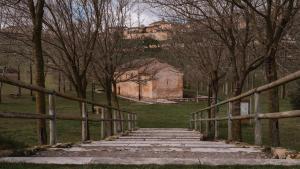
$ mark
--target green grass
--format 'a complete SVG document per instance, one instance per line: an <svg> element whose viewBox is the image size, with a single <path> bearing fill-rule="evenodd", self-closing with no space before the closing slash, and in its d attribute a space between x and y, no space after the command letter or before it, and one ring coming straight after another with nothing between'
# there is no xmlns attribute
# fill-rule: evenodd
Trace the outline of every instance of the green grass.
<svg viewBox="0 0 300 169"><path fill-rule="evenodd" d="M120 99L121 107L132 111L138 113L138 126L143 128L148 127L181 128L179 127L185 128L189 126L188 122L190 113L206 106L206 102L196 103L164 104L159 104L149 105ZM36 135L36 120L6 119L0 119L0 149L22 148L35 145L37 144ZM10 96L10 94L15 92L16 88L5 84L4 89L3 103L0 106L0 111L31 112L35 112L35 104L29 95L29 90L23 90L23 96L18 98ZM288 119L280 120L280 133L282 146L293 149L300 150L300 125L299 118L294 118L292 119ZM74 121L58 121L57 124L59 142L79 142L81 137L80 122ZM80 115L79 106L78 102L70 101L65 99L57 98L56 103L57 112L60 114L71 115ZM252 144L254 143L254 123L247 122L243 124L243 137L245 142ZM98 140L100 136L99 131L100 133L99 123L90 123L91 134L92 140ZM263 142L266 146L269 144L268 133L268 120L263 120ZM220 124L220 138L226 139L227 135L227 127L226 120ZM281 100L281 110L291 110L288 99ZM96 101L105 104L105 97L101 94L96 94ZM219 111L219 116L226 116L227 106L222 106ZM266 101L265 96L262 96L261 102L262 106L262 112L266 112ZM88 97L90 98L90 93L88 93ZM70 94L75 95L71 91Z"/></svg>
<svg viewBox="0 0 300 169"><path fill-rule="evenodd" d="M121 99L120 101L121 107L136 112L138 115L138 123L139 127L163 127L168 128L177 127L188 127L190 123L188 123L190 112L200 109L206 106L206 102L198 103L185 103L165 105L160 104L152 105L142 104ZM0 149L18 149L32 146L37 144L36 135L36 120L6 119L0 119ZM103 166L99 165L93 166L64 166L42 165L12 164L0 164L0 169L23 169L27 168L34 169L46 168L67 169L92 169L96 168L111 169L115 169L120 168L124 169L128 168L155 169L197 169L210 169L214 168L227 169L237 169L241 166L224 167L184 166L126 166ZM15 91L15 87L5 85L4 92L3 102L0 106L0 111L31 112L35 112L35 105L30 96L29 95L29 91L23 90L23 95L18 98L9 95ZM280 120L281 140L283 146L293 149L300 150L300 124L299 119L290 119ZM80 122L72 121L58 121L57 125L58 131L58 142L79 142L81 138ZM80 115L78 102L69 101L65 99L57 98L56 103L57 111L59 114L72 115ZM243 124L243 133L244 141L250 143L254 142L253 135L254 125L247 122ZM100 133L99 123L91 123L90 125L91 133L92 140L98 140ZM227 126L226 122L220 123L220 137L226 139L227 135ZM264 135L263 140L264 144L268 144L269 142L267 135L268 126L267 121L264 121L263 126ZM281 101L281 110L291 110L288 99ZM283 167L266 166L262 167L241 167L245 169L254 169L258 168L269 169L278 169ZM97 102L105 104L105 98L102 94L97 94L96 99ZM219 116L225 116L226 106L222 106L220 110ZM266 112L266 104L263 96L262 101L263 112ZM290 168L300 168L298 167L287 167ZM88 93L88 97L90 98L90 93Z"/></svg>
<svg viewBox="0 0 300 169"><path fill-rule="evenodd" d="M69 166L49 165L38 165L18 164L0 164L0 169L54 169L52 168L59 169L217 169L245 169L282 169L283 167L279 166L252 166L254 167L246 166L243 167L239 166L218 166L214 167L208 166L161 166L123 166L99 165L79 166ZM286 167L283 168L285 169L299 169L300 167L300 166L295 166L293 167Z"/></svg>

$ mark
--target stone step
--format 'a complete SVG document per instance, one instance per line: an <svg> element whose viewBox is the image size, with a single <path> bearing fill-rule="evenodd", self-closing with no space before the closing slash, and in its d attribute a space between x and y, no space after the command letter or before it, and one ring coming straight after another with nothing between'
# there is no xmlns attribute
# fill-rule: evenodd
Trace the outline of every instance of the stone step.
<svg viewBox="0 0 300 169"><path fill-rule="evenodd" d="M84 152L91 151L114 151L112 150L122 151L127 152L125 151L134 152L185 152L185 153L189 152L214 153L236 153L240 152L249 153L260 153L261 151L260 149L250 148L227 147L190 147L174 146L170 147L164 146L156 147L158 146L125 146L127 147L121 146L87 146L85 147L75 147L68 149L64 149L64 151L86 151ZM52 149L55 150L60 150L58 149Z"/></svg>
<svg viewBox="0 0 300 169"><path fill-rule="evenodd" d="M198 141L200 140L192 141L177 140L171 141L164 141L166 140L159 141L151 140L147 141L139 140L117 140L113 141L95 141L90 144L111 144L115 143L128 144L162 144L189 144L206 145L229 145L222 141L216 142L218 141Z"/></svg>
<svg viewBox="0 0 300 169"><path fill-rule="evenodd" d="M157 131L159 130L164 131L177 131L175 130L180 131L192 131L192 130L184 128L140 128L136 131L150 131L148 130L152 131L150 130Z"/></svg>
<svg viewBox="0 0 300 169"><path fill-rule="evenodd" d="M247 165L251 166L266 165L278 165L283 166L300 165L300 160L290 160L268 159L239 159L217 158L141 158L143 157L138 158L134 158L126 157L122 158L114 157L8 157L6 158L0 158L0 162L13 163L19 163L42 164L47 164L70 165L81 165L96 164L117 165L115 164L124 165L205 165L216 166Z"/></svg>
<svg viewBox="0 0 300 169"><path fill-rule="evenodd" d="M145 128L134 131L127 136L121 136L115 140L109 141L96 141L86 144L75 145L70 148L51 148L45 151L41 151L31 157L9 158L0 158L0 162L18 162L29 163L52 164L108 164L129 165L170 164L174 165L178 164L185 165L196 165L200 164L207 165L275 165L279 164L282 165L300 165L300 161L290 160L271 160L262 152L261 148L252 146L244 147L240 147L234 144L227 144L223 141L200 141L202 135L198 132L179 128L173 129L163 128Z"/></svg>
<svg viewBox="0 0 300 169"><path fill-rule="evenodd" d="M183 131L169 130L162 131L160 130L147 130L143 131L137 130L138 131L134 131L130 133L194 133L199 134L199 132L193 131Z"/></svg>
<svg viewBox="0 0 300 169"><path fill-rule="evenodd" d="M197 137L198 139L199 135L195 134L130 134L126 136L141 137L173 137L171 138L176 137L186 137L190 138L193 137Z"/></svg>
<svg viewBox="0 0 300 169"><path fill-rule="evenodd" d="M129 138L121 138L118 140L123 141L133 141L131 140L138 141L198 141L202 140L200 138L192 139L188 139L180 138L182 139L174 138L159 138L161 139L153 138L137 138L133 139Z"/></svg>
<svg viewBox="0 0 300 169"><path fill-rule="evenodd" d="M81 147L167 147L182 148L186 147L201 148L233 148L233 147L237 148L237 146L231 145L217 145L219 144L214 145L196 144L175 144L177 143L169 144L147 144L137 143L129 144L119 143L103 144L99 143L101 144L93 144L81 145Z"/></svg>
<svg viewBox="0 0 300 169"><path fill-rule="evenodd" d="M177 140L184 139L199 139L199 142L201 137L199 136L184 137L180 136L122 136L117 139L165 139L163 140L168 139L179 139Z"/></svg>

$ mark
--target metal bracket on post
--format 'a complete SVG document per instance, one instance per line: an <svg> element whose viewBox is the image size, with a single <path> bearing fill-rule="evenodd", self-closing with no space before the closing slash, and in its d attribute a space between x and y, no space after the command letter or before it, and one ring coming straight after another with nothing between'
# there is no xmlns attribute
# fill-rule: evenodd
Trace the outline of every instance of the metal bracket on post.
<svg viewBox="0 0 300 169"><path fill-rule="evenodd" d="M233 107L232 102L229 102L228 107L228 141L232 141L233 138L232 133L232 113Z"/></svg>
<svg viewBox="0 0 300 169"><path fill-rule="evenodd" d="M254 108L255 118L255 145L257 145L261 146L262 144L262 131L261 120L259 119L260 107L259 103L260 95L259 93L255 93L255 101L254 105L255 104Z"/></svg>
<svg viewBox="0 0 300 169"><path fill-rule="evenodd" d="M49 126L50 134L49 132L50 141L50 145L55 145L57 143L56 126L56 118L55 101L55 95L51 94L49 94L49 115L52 116L52 117L49 122Z"/></svg>

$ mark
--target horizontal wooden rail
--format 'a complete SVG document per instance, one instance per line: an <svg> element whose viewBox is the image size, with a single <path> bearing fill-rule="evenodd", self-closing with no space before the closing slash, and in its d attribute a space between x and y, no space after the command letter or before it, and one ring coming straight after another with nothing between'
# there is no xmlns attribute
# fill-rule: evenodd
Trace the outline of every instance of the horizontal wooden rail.
<svg viewBox="0 0 300 169"><path fill-rule="evenodd" d="M258 119L281 119L285 118L300 117L300 110L294 110L292 111L281 112L273 113L268 113L260 114L258 115ZM254 119L256 115L252 114L251 115L235 116L230 119L232 120L239 120ZM190 120L191 122L200 121L224 121L229 119L228 117L223 117L221 118L215 118L203 119Z"/></svg>
<svg viewBox="0 0 300 169"><path fill-rule="evenodd" d="M53 118L52 116L48 115L39 114L31 113L27 113L11 112L0 112L0 118L12 118L27 119L48 119L48 120Z"/></svg>
<svg viewBox="0 0 300 169"><path fill-rule="evenodd" d="M137 114L126 110L102 104L97 103L89 100L71 96L51 90L37 86L29 84L3 76L0 76L0 82L23 88L38 92L41 92L47 94L49 98L48 109L48 114L25 113L9 112L0 112L0 118L7 118L30 119L40 119L49 121L49 139L50 145L56 144L57 140L57 133L56 120L66 120L81 121L81 131L82 141L84 142L88 140L88 135L89 131L88 122L100 122L101 132L100 130L101 140L112 135L116 135L120 133L125 133L126 129L124 124L127 123L127 131L136 130L137 118ZM63 115L56 112L55 100L56 96L66 99L79 102L81 104L80 108L81 116L77 116ZM87 114L89 114L87 106L88 104L92 105L98 114L100 114L99 118L91 117ZM110 135L106 135L106 127L105 122L109 122L113 127L113 130L109 131ZM113 116L112 119L105 118L105 113L109 113Z"/></svg>
<svg viewBox="0 0 300 169"><path fill-rule="evenodd" d="M267 119L276 119L291 118L300 117L300 110L296 110L283 112L276 112L262 113L260 109L261 109L260 102L260 93L271 89L295 80L300 79L300 71L298 71L273 82L256 88L248 91L240 95L226 100L210 106L192 113L191 114L190 125L192 129L198 130L198 126L201 133L202 131L202 123L205 122L205 132L210 138L214 131L214 138L217 139L219 132L218 125L219 121L227 121L227 128L228 126L227 135L229 141L233 140L233 135L235 131L233 129L233 121L238 120L243 120L254 119L254 136L255 136L254 140L256 145L262 145L262 120ZM254 103L253 114L245 115L233 116L233 110L234 112L233 106L234 102L246 97L252 96L254 94ZM226 117L219 117L209 118L209 113L212 109L214 112L217 116L219 106L223 105L228 104L228 109ZM273 139L271 143L275 143L279 146L277 139ZM206 118L203 118L204 113L208 113L207 114Z"/></svg>
<svg viewBox="0 0 300 169"><path fill-rule="evenodd" d="M1 82L15 86L16 86L30 90L32 90L38 92L42 92L42 93L55 95L59 97L74 101L83 102L92 105L106 108L123 112L131 114L137 114L132 112L131 112L128 110L120 109L106 105L97 103L86 99L79 98L72 96L71 96L58 92L57 91L44 88L34 85L28 84L24 82L16 80L13 79L5 76L0 76L0 80Z"/></svg>
<svg viewBox="0 0 300 169"><path fill-rule="evenodd" d="M45 115L33 113L28 113L10 112L0 112L0 118L8 118L25 119L42 119L49 120L53 119L53 117L49 115ZM84 121L85 119L81 117L61 115L56 115L56 119L58 120L62 120L79 121ZM94 122L109 121L125 121L123 122L132 121L136 121L133 119L134 120L111 119L100 119L88 117L88 121Z"/></svg>
<svg viewBox="0 0 300 169"><path fill-rule="evenodd" d="M299 79L300 77L300 71L298 71L296 72L291 74L284 77L273 82L256 88L248 91L240 95L229 99L210 106L192 113L193 114L197 113L201 113L208 110L212 109L212 108L226 104L230 102L233 102L241 99L252 95L256 93L260 93L271 89L295 80Z"/></svg>

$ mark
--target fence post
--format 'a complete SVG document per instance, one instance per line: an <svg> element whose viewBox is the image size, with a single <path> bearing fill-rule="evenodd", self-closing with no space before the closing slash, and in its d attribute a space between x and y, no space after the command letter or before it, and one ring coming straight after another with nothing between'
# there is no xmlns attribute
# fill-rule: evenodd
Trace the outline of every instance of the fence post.
<svg viewBox="0 0 300 169"><path fill-rule="evenodd" d="M194 116L194 130L197 130L197 114L199 113L195 113Z"/></svg>
<svg viewBox="0 0 300 169"><path fill-rule="evenodd" d="M117 129L117 120L116 122L117 118L117 111L115 110L113 110L113 135L114 135L118 134Z"/></svg>
<svg viewBox="0 0 300 169"><path fill-rule="evenodd" d="M125 113L121 111L120 110L121 121L122 119L121 124L121 132L124 133L125 131L125 120L124 122L125 118Z"/></svg>
<svg viewBox="0 0 300 169"><path fill-rule="evenodd" d="M209 119L209 112L207 113L207 118L206 121L205 121L206 123L205 124L206 127L205 127L205 132L207 136L209 136L209 120L208 120ZM210 110L209 110L210 111Z"/></svg>
<svg viewBox="0 0 300 169"><path fill-rule="evenodd" d="M133 125L132 130L136 130L136 114L132 114L132 118L133 122L132 120L132 127Z"/></svg>
<svg viewBox="0 0 300 169"><path fill-rule="evenodd" d="M128 131L131 131L132 129L131 122L132 118L131 120L131 114L129 113L128 112L127 117Z"/></svg>
<svg viewBox="0 0 300 169"><path fill-rule="evenodd" d="M190 116L190 122L189 120L190 124L189 123L190 127L191 131L193 128L192 122L193 118L193 112Z"/></svg>
<svg viewBox="0 0 300 169"><path fill-rule="evenodd" d="M215 123L214 128L215 126L214 131L214 135L215 133L214 138L217 139L218 139L219 132L218 131L218 120L215 120ZM217 118L218 110L218 106L216 106L214 110L215 110L214 114L215 112L214 118L216 119Z"/></svg>
<svg viewBox="0 0 300 169"><path fill-rule="evenodd" d="M232 102L229 102L228 107L228 141L231 141L232 139L232 110L233 106L232 108Z"/></svg>
<svg viewBox="0 0 300 169"><path fill-rule="evenodd" d="M87 141L87 134L88 130L87 132L88 125L87 112L86 107L86 103L84 102L82 102L82 107L81 105L82 109L81 111L82 113L82 119L83 117L82 124L82 142Z"/></svg>
<svg viewBox="0 0 300 169"><path fill-rule="evenodd" d="M259 116L260 111L260 107L259 102L260 95L259 93L255 93L254 114L255 112L255 144L258 145L262 145L262 132L261 121L258 116Z"/></svg>
<svg viewBox="0 0 300 169"><path fill-rule="evenodd" d="M105 116L105 108L103 107L101 107L100 118L101 116L100 128L101 126L101 134L100 132L101 136L100 134L101 140L105 138L105 120L104 122Z"/></svg>
<svg viewBox="0 0 300 169"><path fill-rule="evenodd" d="M52 117L49 122L49 128L50 132L49 134L50 140L50 145L55 145L57 141L56 132L56 118L55 101L55 96L53 94L49 94L49 115L52 116Z"/></svg>
<svg viewBox="0 0 300 169"><path fill-rule="evenodd" d="M202 112L200 112L199 123L199 130L201 134L202 132Z"/></svg>
<svg viewBox="0 0 300 169"><path fill-rule="evenodd" d="M134 128L132 129L137 130L137 114L133 114L134 118Z"/></svg>
<svg viewBox="0 0 300 169"><path fill-rule="evenodd" d="M215 139L218 139L219 132L218 129L218 122L219 121L215 120L215 137L214 135Z"/></svg>
<svg viewBox="0 0 300 169"><path fill-rule="evenodd" d="M132 123L132 129L134 132L135 128L135 118L134 114L131 114L132 121L131 125Z"/></svg>

